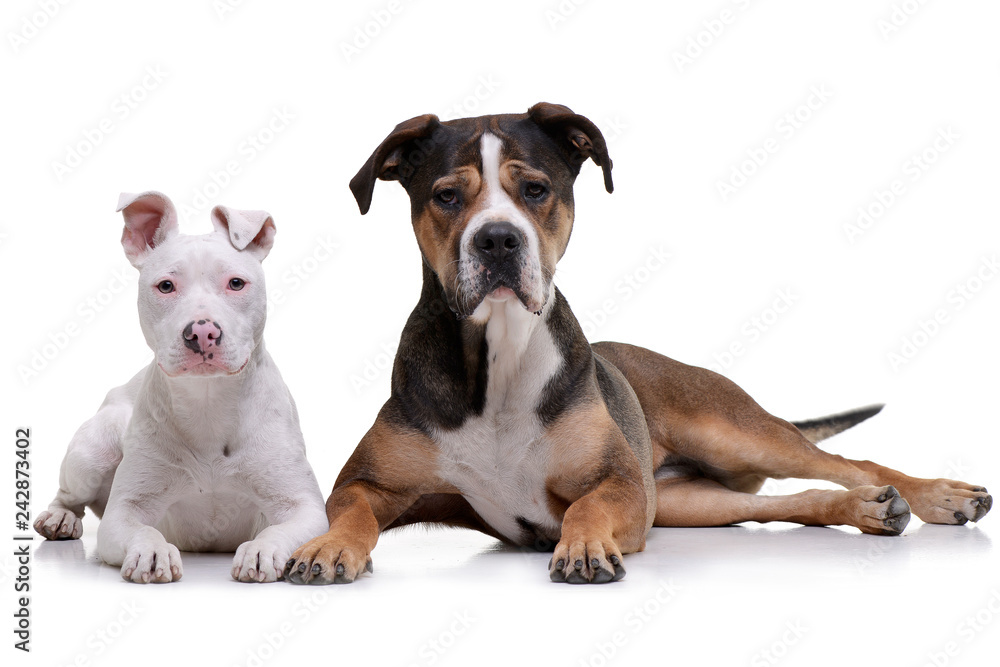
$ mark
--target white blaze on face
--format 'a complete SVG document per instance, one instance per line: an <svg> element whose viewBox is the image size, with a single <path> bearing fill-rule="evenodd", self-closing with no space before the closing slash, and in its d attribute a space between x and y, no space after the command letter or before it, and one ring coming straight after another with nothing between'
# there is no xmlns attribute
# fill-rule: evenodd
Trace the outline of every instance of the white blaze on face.
<svg viewBox="0 0 1000 667"><path fill-rule="evenodd" d="M459 278L464 284L471 285L475 276L483 270L474 245L474 236L486 223L502 221L509 222L522 233L525 243L521 257L521 288L539 308L544 301L545 294L540 263L539 240L535 227L503 187L501 183L501 158L503 143L499 138L486 131L482 136L480 144L482 163L483 205L472 217L462 235Z"/></svg>

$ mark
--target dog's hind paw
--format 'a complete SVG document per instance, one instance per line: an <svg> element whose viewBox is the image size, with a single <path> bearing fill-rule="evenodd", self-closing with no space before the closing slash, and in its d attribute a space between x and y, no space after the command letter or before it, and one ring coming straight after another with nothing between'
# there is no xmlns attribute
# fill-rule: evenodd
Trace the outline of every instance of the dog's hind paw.
<svg viewBox="0 0 1000 667"><path fill-rule="evenodd" d="M970 521L976 522L983 518L992 508L992 496L987 492L986 488L948 479L919 480L902 491L915 513L923 522L941 524L962 525Z"/></svg>
<svg viewBox="0 0 1000 667"><path fill-rule="evenodd" d="M911 509L907 502L892 485L878 487L874 486L862 486L843 492L835 492L837 501L834 507L839 517L830 524L852 524L867 534L894 536L901 534L908 524L911 517Z"/></svg>

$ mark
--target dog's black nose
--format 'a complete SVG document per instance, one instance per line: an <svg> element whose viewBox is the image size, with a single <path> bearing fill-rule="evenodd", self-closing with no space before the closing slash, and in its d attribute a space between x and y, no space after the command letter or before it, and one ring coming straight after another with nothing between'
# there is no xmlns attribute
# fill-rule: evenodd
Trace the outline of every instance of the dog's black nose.
<svg viewBox="0 0 1000 667"><path fill-rule="evenodd" d="M491 222L484 225L474 235L473 242L476 248L484 255L499 263L509 256L517 253L523 242L523 235L514 225L505 221Z"/></svg>

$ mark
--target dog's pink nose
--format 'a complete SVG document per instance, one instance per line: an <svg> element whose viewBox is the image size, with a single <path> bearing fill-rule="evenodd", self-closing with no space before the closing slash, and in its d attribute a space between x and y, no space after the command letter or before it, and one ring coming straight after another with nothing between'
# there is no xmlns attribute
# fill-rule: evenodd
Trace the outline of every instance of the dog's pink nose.
<svg viewBox="0 0 1000 667"><path fill-rule="evenodd" d="M202 319L188 323L182 334L185 346L198 354L207 354L214 348L220 346L223 335L221 328L212 320Z"/></svg>

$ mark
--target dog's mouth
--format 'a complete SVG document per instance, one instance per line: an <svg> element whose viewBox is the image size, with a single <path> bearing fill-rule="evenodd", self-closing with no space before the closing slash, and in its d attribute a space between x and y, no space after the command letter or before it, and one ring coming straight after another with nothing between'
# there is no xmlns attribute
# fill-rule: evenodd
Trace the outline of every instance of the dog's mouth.
<svg viewBox="0 0 1000 667"><path fill-rule="evenodd" d="M503 276L491 276L484 271L482 279L476 281L471 285L460 283L455 293L449 297L451 308L459 320L465 320L472 316L483 303L488 302L498 303L516 300L528 311L540 315L546 300L544 296L539 297L537 293L542 290L528 290L523 287L523 282L510 280Z"/></svg>
<svg viewBox="0 0 1000 667"><path fill-rule="evenodd" d="M527 307L514 290L505 285L500 285L487 294L485 298L496 301L506 301L515 298L522 302L522 304Z"/></svg>
<svg viewBox="0 0 1000 667"><path fill-rule="evenodd" d="M170 378L185 377L198 377L231 376L239 375L249 363L249 355L238 368L234 369L230 366L213 359L204 358L181 362L170 369L162 362L158 362L158 366Z"/></svg>

